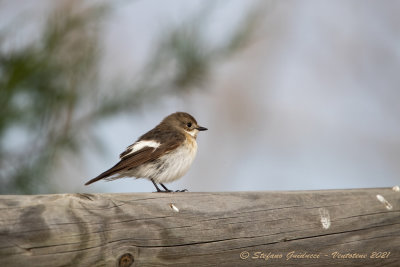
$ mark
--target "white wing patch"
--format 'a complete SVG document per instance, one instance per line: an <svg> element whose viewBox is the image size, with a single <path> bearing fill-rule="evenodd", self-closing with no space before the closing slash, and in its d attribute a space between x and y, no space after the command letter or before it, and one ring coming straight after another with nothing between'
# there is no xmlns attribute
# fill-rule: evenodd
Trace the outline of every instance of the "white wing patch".
<svg viewBox="0 0 400 267"><path fill-rule="evenodd" d="M122 157L121 158L125 157L142 149L145 147L153 147L154 149L154 150L160 146L160 143L156 141L150 140L144 140L135 143L127 148L128 150L130 149L129 153L125 155Z"/></svg>

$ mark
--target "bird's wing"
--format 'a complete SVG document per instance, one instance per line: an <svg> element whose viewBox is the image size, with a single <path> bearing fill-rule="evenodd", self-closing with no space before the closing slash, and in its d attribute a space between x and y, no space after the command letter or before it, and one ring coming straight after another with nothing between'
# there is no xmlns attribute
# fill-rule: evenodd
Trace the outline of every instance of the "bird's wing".
<svg viewBox="0 0 400 267"><path fill-rule="evenodd" d="M96 177L87 182L85 185L88 185L101 179L111 176L120 172L134 168L149 161L154 160L167 153L177 148L185 139L184 135L176 137L166 142L157 145L153 144L153 146L143 146L145 140L139 140L129 147L120 155L121 159L117 164L108 170ZM140 147L138 150L134 150L135 146ZM155 141L148 141L156 143Z"/></svg>
<svg viewBox="0 0 400 267"><path fill-rule="evenodd" d="M121 160L115 167L118 167L118 170L126 169L130 169L138 166L149 161L154 160L167 153L177 148L181 143L170 142L166 144L161 145L156 148L147 146L139 150L132 153L129 153L123 156Z"/></svg>
<svg viewBox="0 0 400 267"><path fill-rule="evenodd" d="M126 150L119 155L120 159L121 159L128 154L132 152L133 146L138 142L135 142L135 143L127 147Z"/></svg>
<svg viewBox="0 0 400 267"><path fill-rule="evenodd" d="M160 142L155 140L138 140L133 144L127 147L125 151L120 154L120 159L123 159L128 157L132 154L139 151L144 148L149 147L153 148L154 150L158 148L160 146Z"/></svg>
<svg viewBox="0 0 400 267"><path fill-rule="evenodd" d="M143 148L148 147L159 148L162 143L164 147L172 144L169 143L178 142L182 142L185 138L184 134L178 132L173 128L158 125L154 128L145 134L140 137L136 142L126 148L126 150L120 154L120 159L124 159L127 156L129 156Z"/></svg>

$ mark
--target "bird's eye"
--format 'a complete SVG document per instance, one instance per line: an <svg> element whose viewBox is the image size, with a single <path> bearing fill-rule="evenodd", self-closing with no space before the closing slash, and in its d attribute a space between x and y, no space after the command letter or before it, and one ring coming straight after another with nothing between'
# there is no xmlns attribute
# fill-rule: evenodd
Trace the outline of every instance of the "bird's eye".
<svg viewBox="0 0 400 267"><path fill-rule="evenodd" d="M188 125L186 126L190 128L192 125L191 121L190 123L189 121L186 125Z"/></svg>

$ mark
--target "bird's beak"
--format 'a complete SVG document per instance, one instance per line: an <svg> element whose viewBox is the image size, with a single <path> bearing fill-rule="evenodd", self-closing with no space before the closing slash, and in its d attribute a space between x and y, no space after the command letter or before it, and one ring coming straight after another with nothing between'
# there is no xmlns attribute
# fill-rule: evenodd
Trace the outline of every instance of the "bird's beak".
<svg viewBox="0 0 400 267"><path fill-rule="evenodd" d="M207 128L200 126L199 125L196 129L199 131L204 131L209 130Z"/></svg>

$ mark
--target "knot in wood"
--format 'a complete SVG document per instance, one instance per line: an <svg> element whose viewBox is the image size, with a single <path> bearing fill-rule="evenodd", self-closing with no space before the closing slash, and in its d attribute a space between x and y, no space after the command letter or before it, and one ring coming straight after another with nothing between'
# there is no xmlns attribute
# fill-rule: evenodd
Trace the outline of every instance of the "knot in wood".
<svg viewBox="0 0 400 267"><path fill-rule="evenodd" d="M131 266L134 261L134 257L130 253L126 253L122 255L119 259L119 265L117 266L122 267L127 267Z"/></svg>

